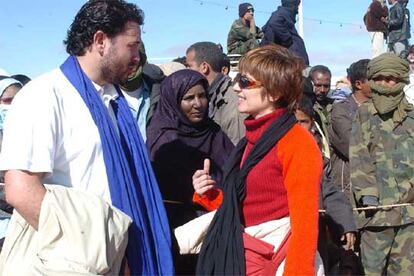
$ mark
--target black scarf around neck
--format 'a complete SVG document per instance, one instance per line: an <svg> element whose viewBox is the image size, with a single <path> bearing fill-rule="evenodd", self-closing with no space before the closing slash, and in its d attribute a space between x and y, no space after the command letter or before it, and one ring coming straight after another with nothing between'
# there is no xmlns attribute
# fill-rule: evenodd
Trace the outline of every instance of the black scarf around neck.
<svg viewBox="0 0 414 276"><path fill-rule="evenodd" d="M240 168L240 164L247 142L245 137L240 141L230 156L224 168L223 186L223 201L211 223L200 252L197 267L197 275L245 275L245 264L243 238L242 237L243 227L241 219L241 207L245 197L246 191L246 179L248 174L251 170L276 144L296 123L295 117L291 112L287 112L278 119L273 122L256 143Z"/></svg>

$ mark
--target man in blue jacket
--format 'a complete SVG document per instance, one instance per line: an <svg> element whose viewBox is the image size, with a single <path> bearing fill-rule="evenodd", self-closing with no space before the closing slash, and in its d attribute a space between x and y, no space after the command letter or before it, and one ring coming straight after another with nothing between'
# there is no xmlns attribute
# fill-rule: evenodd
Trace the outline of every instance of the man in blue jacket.
<svg viewBox="0 0 414 276"><path fill-rule="evenodd" d="M296 20L296 16L298 12L298 7L300 3L300 0L282 0L281 2L282 4L276 11L272 13L271 17L263 27L264 37L261 42L261 45L265 45L273 43L278 44L287 48L293 53L299 57L301 57L306 65L309 65L309 60L308 56L303 39L299 35L295 27Z"/></svg>

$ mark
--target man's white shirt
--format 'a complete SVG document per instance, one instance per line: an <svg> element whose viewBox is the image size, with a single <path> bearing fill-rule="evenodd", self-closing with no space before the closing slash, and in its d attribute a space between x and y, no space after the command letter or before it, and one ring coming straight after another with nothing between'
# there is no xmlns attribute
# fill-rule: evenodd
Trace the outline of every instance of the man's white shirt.
<svg viewBox="0 0 414 276"><path fill-rule="evenodd" d="M86 105L78 92L63 74L59 68L29 82L16 96L6 118L4 129L5 129L0 157L0 170L8 170L15 169L33 172L46 172L47 174L43 181L45 183L61 185L87 191L99 196L111 203L109 189L101 142L98 130ZM95 84L101 98L108 109L112 120L115 120L109 101L119 96L112 84L101 87Z"/></svg>

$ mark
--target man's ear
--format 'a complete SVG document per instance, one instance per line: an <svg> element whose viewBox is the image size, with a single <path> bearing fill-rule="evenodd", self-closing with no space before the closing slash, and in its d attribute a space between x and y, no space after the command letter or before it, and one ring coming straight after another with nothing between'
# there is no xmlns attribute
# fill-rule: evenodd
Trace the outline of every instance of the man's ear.
<svg viewBox="0 0 414 276"><path fill-rule="evenodd" d="M99 30L94 34L92 43L91 47L97 51L100 55L101 56L103 56L105 49L107 46L108 37L107 36L104 32Z"/></svg>
<svg viewBox="0 0 414 276"><path fill-rule="evenodd" d="M202 62L200 65L200 69L202 74L207 75L208 75L211 69L210 70L210 65L206 62Z"/></svg>
<svg viewBox="0 0 414 276"><path fill-rule="evenodd" d="M360 80L356 80L354 85L357 90L361 90L362 89L362 85L364 83Z"/></svg>

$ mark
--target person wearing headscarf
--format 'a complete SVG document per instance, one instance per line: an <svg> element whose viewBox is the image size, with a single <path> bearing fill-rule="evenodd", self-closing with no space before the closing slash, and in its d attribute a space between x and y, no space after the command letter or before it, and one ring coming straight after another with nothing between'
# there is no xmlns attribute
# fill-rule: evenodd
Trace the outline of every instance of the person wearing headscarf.
<svg viewBox="0 0 414 276"><path fill-rule="evenodd" d="M176 72L167 77L162 83L159 103L147 130L147 144L151 160L168 215L171 229L179 226L197 217L203 213L204 208L191 202L194 191L192 184L192 175L197 168L204 166L205 159L209 159L212 175L221 180L223 166L234 146L231 141L220 128L217 124L208 118L208 103L206 91L208 84L207 80L199 73L193 70L185 69ZM177 274L190 274L194 272L196 262L194 257L180 257L176 255L175 266Z"/></svg>
<svg viewBox="0 0 414 276"><path fill-rule="evenodd" d="M13 78L4 76L0 76L0 152L3 138L3 127L6 114L13 99L17 92L22 88L22 84L17 80ZM13 211L13 209L6 201L5 197L4 186L1 186L0 189L0 251L2 246L6 233L8 223L11 215ZM4 183L4 173L0 171L0 181Z"/></svg>
<svg viewBox="0 0 414 276"><path fill-rule="evenodd" d="M366 275L410 275L414 270L414 257L412 250L414 243L412 236L414 229L414 136L414 106L408 103L403 90L408 81L409 63L392 53L385 53L371 60L368 65L368 77L373 99L360 106L352 125L349 153L352 189L356 207L370 207L370 209L361 211L355 215L361 235L361 257ZM391 205L396 207L387 208L383 205Z"/></svg>

